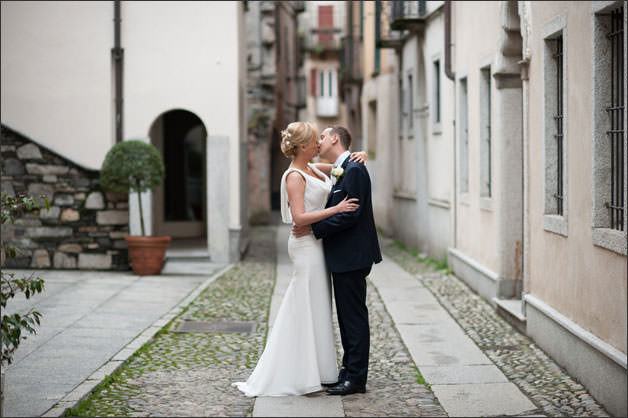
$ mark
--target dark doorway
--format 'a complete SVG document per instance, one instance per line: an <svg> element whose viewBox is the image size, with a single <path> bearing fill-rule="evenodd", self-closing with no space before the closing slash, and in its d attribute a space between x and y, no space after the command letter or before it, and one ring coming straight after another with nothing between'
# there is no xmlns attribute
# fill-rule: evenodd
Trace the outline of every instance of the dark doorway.
<svg viewBox="0 0 628 418"><path fill-rule="evenodd" d="M156 191L154 200L155 216L155 229L158 234L165 234L177 237L200 237L205 235L206 209L206 145L207 132L201 120L193 113L183 110L173 110L163 114L153 123L150 134L153 144L161 151L165 166L165 178L162 186Z"/></svg>

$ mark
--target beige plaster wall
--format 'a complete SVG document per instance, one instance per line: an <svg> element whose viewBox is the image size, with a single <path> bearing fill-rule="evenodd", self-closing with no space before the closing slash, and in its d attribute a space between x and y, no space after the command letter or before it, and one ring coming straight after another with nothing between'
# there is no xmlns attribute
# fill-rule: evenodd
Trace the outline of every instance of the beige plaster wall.
<svg viewBox="0 0 628 418"><path fill-rule="evenodd" d="M626 256L592 245L592 179L592 79L592 15L590 2L531 2L530 74L529 147L529 171L530 271L526 291L542 300L587 330L625 353L627 334L626 307L627 303L626 270ZM566 84L567 94L566 113L567 173L568 237L543 230L544 195L544 168L543 59L543 27L558 16L566 16Z"/></svg>
<svg viewBox="0 0 628 418"><path fill-rule="evenodd" d="M452 2L452 39L455 46L452 53L456 78L467 77L468 107L469 165L469 190L467 203L460 197L460 181L457 179L457 239L456 248L494 272L498 272L498 249L497 212L498 208L496 192L499 188L499 178L498 165L494 163L499 157L499 146L500 138L496 137L495 108L496 100L492 100L493 142L492 166L493 170L493 195L492 210L480 209L480 68L488 64L492 64L499 47L499 43L501 27L499 2L463 1ZM460 162L459 131L457 126L456 139L457 178L460 179ZM459 83L457 81L456 94L456 112L460 121ZM493 99L495 82L493 82Z"/></svg>

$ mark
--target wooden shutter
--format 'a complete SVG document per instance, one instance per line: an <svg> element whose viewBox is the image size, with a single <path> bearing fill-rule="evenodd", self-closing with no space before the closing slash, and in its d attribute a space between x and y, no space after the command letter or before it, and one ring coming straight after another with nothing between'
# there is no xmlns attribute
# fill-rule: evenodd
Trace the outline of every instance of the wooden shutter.
<svg viewBox="0 0 628 418"><path fill-rule="evenodd" d="M328 47L332 46L333 42L333 5L319 5L318 8L318 25L319 43L324 47Z"/></svg>
<svg viewBox="0 0 628 418"><path fill-rule="evenodd" d="M315 69L311 69L310 72L310 93L313 97L317 95L316 85L317 81L317 70Z"/></svg>

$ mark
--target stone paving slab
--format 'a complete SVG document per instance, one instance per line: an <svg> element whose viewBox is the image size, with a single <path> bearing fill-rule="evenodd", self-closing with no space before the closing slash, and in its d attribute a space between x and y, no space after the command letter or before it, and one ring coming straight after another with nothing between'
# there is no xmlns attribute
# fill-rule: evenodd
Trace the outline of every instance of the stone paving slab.
<svg viewBox="0 0 628 418"><path fill-rule="evenodd" d="M381 289L380 293L387 308L416 364L446 412L451 416L482 416L519 414L536 410L536 406L512 383L502 373L466 334L432 294L410 274L405 271L387 256L383 256L383 261L372 268L371 279L373 284ZM408 299L391 289L395 287L415 296L414 300ZM478 365L485 365L490 368L477 369ZM448 383L436 385L439 380ZM462 370L462 365L471 367ZM426 372L424 366L429 366Z"/></svg>
<svg viewBox="0 0 628 418"><path fill-rule="evenodd" d="M33 416L43 414L56 403L82 384L93 387L92 383L83 383L88 377L102 366L123 347L210 276L212 272L208 271L206 276L136 276L129 272L93 272L49 270L37 272L45 281L45 291L28 300L20 298L10 301L6 312L24 312L31 308L39 310L43 316L37 335L29 335L16 352L13 363L6 370L5 412L7 416ZM31 274L32 270L6 270L20 276Z"/></svg>
<svg viewBox="0 0 628 418"><path fill-rule="evenodd" d="M420 370L424 378L433 385L469 384L476 383L503 383L509 381L500 370L494 364L486 365L466 365L444 366L421 366Z"/></svg>
<svg viewBox="0 0 628 418"><path fill-rule="evenodd" d="M311 394L313 395L297 396L265 397L260 397L256 400L252 416L259 417L344 417L345 415L341 397L332 397L323 393Z"/></svg>
<svg viewBox="0 0 628 418"><path fill-rule="evenodd" d="M456 417L476 417L518 415L522 415L530 411L536 410L536 406L526 398L514 384L509 383L496 383L432 385L432 389L449 415Z"/></svg>

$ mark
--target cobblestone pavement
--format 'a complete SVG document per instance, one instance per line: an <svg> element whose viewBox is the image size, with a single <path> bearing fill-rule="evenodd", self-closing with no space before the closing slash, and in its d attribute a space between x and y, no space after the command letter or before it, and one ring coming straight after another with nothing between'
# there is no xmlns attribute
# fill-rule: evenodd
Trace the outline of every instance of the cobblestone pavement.
<svg viewBox="0 0 628 418"><path fill-rule="evenodd" d="M564 371L529 338L517 331L498 315L492 306L456 277L442 272L435 272L432 266L412 254L389 239L380 238L383 252L394 260L407 271L413 274L428 288L468 335L489 358L501 369L505 376L520 388L545 415L552 416L609 416L602 406L593 398L583 386Z"/></svg>
<svg viewBox="0 0 628 418"><path fill-rule="evenodd" d="M96 416L251 416L254 399L243 396L231 383L244 380L249 376L264 346L267 331L268 309L275 277L275 227L259 227L252 230L252 240L249 252L241 263L211 284L183 313L144 346L76 408L69 411L65 415ZM371 328L371 352L367 393L347 396L342 398L346 416L447 416L429 388L417 381L417 370L374 286L369 283L367 295ZM258 325L254 333L247 334L218 333L214 334L173 332L184 320L220 321L256 321ZM339 361L342 354L339 335L337 335ZM328 396L322 392L310 396Z"/></svg>
<svg viewBox="0 0 628 418"><path fill-rule="evenodd" d="M95 416L251 416L254 399L242 396L240 392L230 386L232 382L246 379L256 362L264 345L267 329L268 309L275 278L275 227L253 228L251 246L245 260L216 280L192 302L186 310L129 359L110 379L110 383L96 389L90 397L65 415ZM178 333L173 331L185 320L218 321L255 321L258 325L253 333Z"/></svg>

